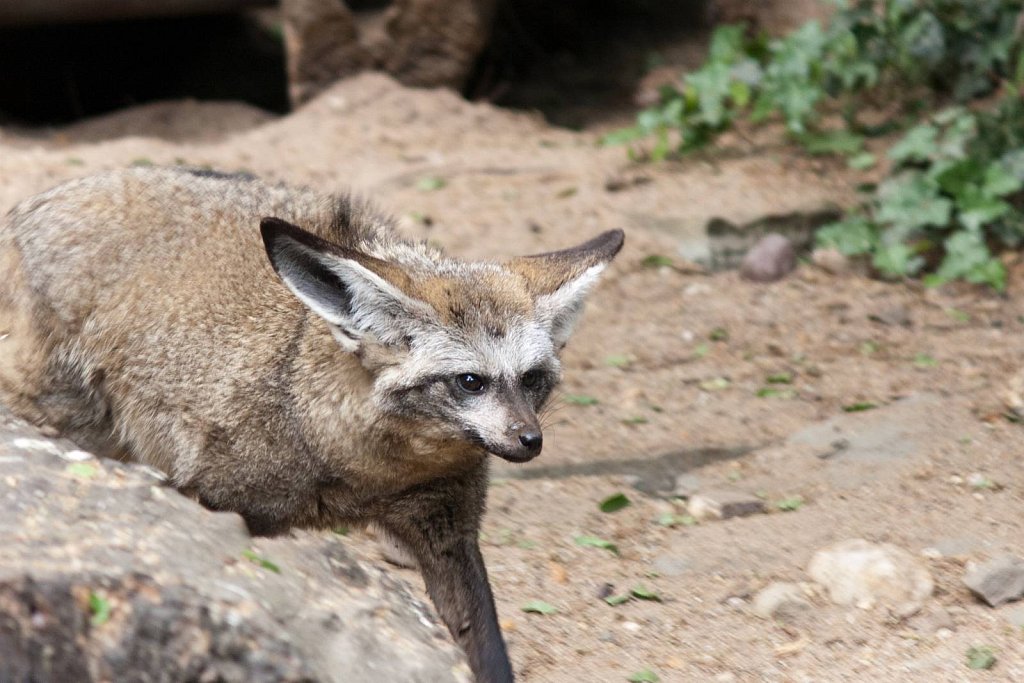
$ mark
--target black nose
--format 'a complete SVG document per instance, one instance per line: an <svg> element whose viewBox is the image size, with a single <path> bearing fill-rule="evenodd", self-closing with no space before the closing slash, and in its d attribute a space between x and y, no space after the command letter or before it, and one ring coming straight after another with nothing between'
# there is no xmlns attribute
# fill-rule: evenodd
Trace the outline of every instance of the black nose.
<svg viewBox="0 0 1024 683"><path fill-rule="evenodd" d="M523 447L532 452L535 452L541 450L543 439L541 432L528 432L520 435L519 440Z"/></svg>

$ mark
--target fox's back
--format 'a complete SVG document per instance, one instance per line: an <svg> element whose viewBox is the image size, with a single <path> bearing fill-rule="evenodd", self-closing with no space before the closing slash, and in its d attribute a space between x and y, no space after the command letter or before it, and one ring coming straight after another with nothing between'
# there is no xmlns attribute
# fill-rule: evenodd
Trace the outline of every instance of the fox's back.
<svg viewBox="0 0 1024 683"><path fill-rule="evenodd" d="M68 420L93 421L96 431L130 431L129 448L164 470L173 471L181 452L208 450L211 436L200 422L264 424L282 417L275 390L307 322L303 307L279 282L267 260L259 230L262 216L284 216L330 239L354 244L392 239L387 225L363 225L346 199L321 196L307 190L266 185L247 175L225 175L179 169L130 169L72 181L18 205L0 226L0 250L15 254L17 268L5 298L19 300L30 336L21 346L42 346L35 363L46 367L21 371L43 373L47 392L63 391L67 396L32 397L51 410L62 409Z"/></svg>

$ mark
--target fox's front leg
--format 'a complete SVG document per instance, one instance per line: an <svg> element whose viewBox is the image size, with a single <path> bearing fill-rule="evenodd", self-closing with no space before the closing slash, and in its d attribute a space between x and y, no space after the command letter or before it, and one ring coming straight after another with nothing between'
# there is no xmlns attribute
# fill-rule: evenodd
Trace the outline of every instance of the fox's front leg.
<svg viewBox="0 0 1024 683"><path fill-rule="evenodd" d="M513 673L498 623L494 602L478 543L479 525L486 493L486 471L482 465L468 476L442 480L415 488L398 500L381 524L385 529L408 548L417 559L428 591L438 612L465 653L478 683L507 683L513 681Z"/></svg>

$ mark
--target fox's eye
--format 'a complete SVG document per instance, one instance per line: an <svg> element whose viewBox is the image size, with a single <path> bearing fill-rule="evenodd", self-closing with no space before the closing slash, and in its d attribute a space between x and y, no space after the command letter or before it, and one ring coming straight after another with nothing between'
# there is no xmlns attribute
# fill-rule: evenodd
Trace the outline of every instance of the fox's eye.
<svg viewBox="0 0 1024 683"><path fill-rule="evenodd" d="M469 393L479 393L485 388L485 381L481 376L470 373L456 376L456 382L461 389Z"/></svg>
<svg viewBox="0 0 1024 683"><path fill-rule="evenodd" d="M522 386L527 389L535 389L543 382L543 373L538 370L532 370L523 374L520 381Z"/></svg>

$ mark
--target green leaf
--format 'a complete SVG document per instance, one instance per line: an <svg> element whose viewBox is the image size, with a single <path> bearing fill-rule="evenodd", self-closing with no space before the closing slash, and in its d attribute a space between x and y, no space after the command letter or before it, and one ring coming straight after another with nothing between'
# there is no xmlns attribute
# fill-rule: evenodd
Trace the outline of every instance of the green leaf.
<svg viewBox="0 0 1024 683"><path fill-rule="evenodd" d="M421 191L427 192L441 189L446 186L446 181L443 177L437 176L426 176L419 179L416 184L416 188Z"/></svg>
<svg viewBox="0 0 1024 683"><path fill-rule="evenodd" d="M604 499L599 505L599 509L605 513L613 513L623 509L631 505L631 502L627 496L621 492L612 495Z"/></svg>
<svg viewBox="0 0 1024 683"><path fill-rule="evenodd" d="M552 615L557 613L559 611L553 605L541 600L534 600L522 605L521 610L527 613L535 613L545 615Z"/></svg>
<svg viewBox="0 0 1024 683"><path fill-rule="evenodd" d="M635 586L637 587L632 588L630 592L632 596L642 600L662 602L660 595L656 592L648 589L641 585Z"/></svg>
<svg viewBox="0 0 1024 683"><path fill-rule="evenodd" d="M835 248L844 255L851 256L869 253L879 244L877 227L865 217L855 215L842 221L823 226L817 233L817 241L823 246Z"/></svg>
<svg viewBox="0 0 1024 683"><path fill-rule="evenodd" d="M660 683L660 679L656 673L648 669L644 669L630 675L627 679L630 683Z"/></svg>
<svg viewBox="0 0 1024 683"><path fill-rule="evenodd" d="M983 183L983 191L990 196L1001 197L1021 190L1024 182L1010 171L1002 162L992 162L985 168Z"/></svg>
<svg viewBox="0 0 1024 683"><path fill-rule="evenodd" d="M918 353L913 360L915 366L922 369L935 367L939 362L933 357L927 354L922 353Z"/></svg>
<svg viewBox="0 0 1024 683"><path fill-rule="evenodd" d="M996 664L997 659L992 648L987 646L976 646L968 649L966 655L968 668L975 670L987 670L992 668Z"/></svg>
<svg viewBox="0 0 1024 683"><path fill-rule="evenodd" d="M781 372L768 375L765 380L770 384L791 384L793 380L792 374L788 372Z"/></svg>
<svg viewBox="0 0 1024 683"><path fill-rule="evenodd" d="M756 396L760 398L776 398L791 399L796 396L796 392L791 389L782 389L775 387L763 387L756 392Z"/></svg>
<svg viewBox="0 0 1024 683"><path fill-rule="evenodd" d="M870 402L858 402L846 405L842 407L843 411L848 413L861 412L874 409L878 407L877 404Z"/></svg>
<svg viewBox="0 0 1024 683"><path fill-rule="evenodd" d="M618 547L612 542L593 536L586 535L574 537L575 543L582 547L593 547L606 550L616 555L619 555Z"/></svg>
<svg viewBox="0 0 1024 683"><path fill-rule="evenodd" d="M613 595L605 597L604 601L611 606L617 606L629 601L633 598L630 594L623 594L621 595Z"/></svg>
<svg viewBox="0 0 1024 683"><path fill-rule="evenodd" d="M916 258L913 250L908 245L900 243L879 246L872 260L872 265L885 275L897 277L914 274L921 261Z"/></svg>
<svg viewBox="0 0 1024 683"><path fill-rule="evenodd" d="M863 136L844 129L838 130L807 133L798 138L809 153L816 155L840 155L849 156L860 152L863 147L864 141Z"/></svg>
<svg viewBox="0 0 1024 683"><path fill-rule="evenodd" d="M109 620L111 612L111 606L109 600L94 592L90 592L89 597L89 607L91 615L90 624L95 627L101 626Z"/></svg>
<svg viewBox="0 0 1024 683"><path fill-rule="evenodd" d="M879 209L876 217L879 222L892 224L896 227L911 229L930 225L942 227L949 223L953 207L952 201L941 195L937 183L927 178L921 172L906 172L882 182L878 190Z"/></svg>
<svg viewBox="0 0 1024 683"><path fill-rule="evenodd" d="M637 425L646 424L650 421L647 417L643 416L633 416L628 418L624 418L622 421L623 424L630 425Z"/></svg>
<svg viewBox="0 0 1024 683"><path fill-rule="evenodd" d="M798 510L803 506L805 502L802 496L797 495L784 498L776 502L775 507L781 511L794 511Z"/></svg>
<svg viewBox="0 0 1024 683"><path fill-rule="evenodd" d="M261 556L249 549L243 551L242 555L251 562L271 572L279 574L281 573L280 567L268 559Z"/></svg>
<svg viewBox="0 0 1024 683"><path fill-rule="evenodd" d="M712 341L728 341L729 337L729 333L728 330L722 327L715 327L709 334L709 339Z"/></svg>
<svg viewBox="0 0 1024 683"><path fill-rule="evenodd" d="M694 517L690 515L678 515L671 513L666 513L659 517L658 522L660 525L668 527L674 527L679 525L686 526L694 526L698 524L698 520Z"/></svg>
<svg viewBox="0 0 1024 683"><path fill-rule="evenodd" d="M605 358L605 364L611 367L623 368L629 366L633 360L628 355L620 354L614 354Z"/></svg>
<svg viewBox="0 0 1024 683"><path fill-rule="evenodd" d="M652 254L642 258L641 265L646 268L651 268L670 267L674 266L673 260L669 257L657 254Z"/></svg>
<svg viewBox="0 0 1024 683"><path fill-rule="evenodd" d="M877 157L873 154L869 152L862 152L853 156L848 160L847 164L851 169L860 171L867 170L877 165Z"/></svg>
<svg viewBox="0 0 1024 683"><path fill-rule="evenodd" d="M99 469L95 464L83 462L78 462L67 465L65 471L72 475L86 479L92 478L98 474Z"/></svg>
<svg viewBox="0 0 1024 683"><path fill-rule="evenodd" d="M901 163L930 160L936 151L939 131L933 124L921 124L909 130L901 140L891 147L888 153L889 158L897 163Z"/></svg>
<svg viewBox="0 0 1024 683"><path fill-rule="evenodd" d="M568 403L581 406L590 406L597 405L599 402L597 398L587 395L568 394L564 396L564 400Z"/></svg>
<svg viewBox="0 0 1024 683"><path fill-rule="evenodd" d="M945 243L945 257L930 284L937 284L959 278L978 284L987 284L1001 291L1006 287L1006 273L1002 263L993 257L980 233L973 231L960 231L950 236Z"/></svg>

